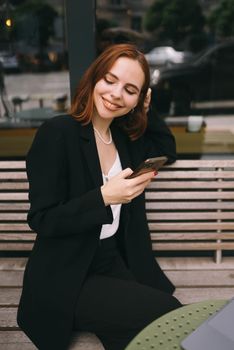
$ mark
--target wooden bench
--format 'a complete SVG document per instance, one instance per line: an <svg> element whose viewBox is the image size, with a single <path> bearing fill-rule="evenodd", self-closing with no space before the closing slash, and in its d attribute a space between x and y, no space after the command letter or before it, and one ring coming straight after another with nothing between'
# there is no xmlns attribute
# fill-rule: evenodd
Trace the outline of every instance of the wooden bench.
<svg viewBox="0 0 234 350"><path fill-rule="evenodd" d="M234 294L234 160L178 160L175 164L163 168L159 173L156 179L151 183L146 192L146 207L153 248L163 269L177 287L175 295L184 303L189 303L211 298L219 299L231 298ZM23 272L27 259L26 255L32 248L35 235L29 228L26 222L26 214L29 207L28 198L28 184L25 171L25 163L21 161L0 161L0 249L1 253L0 264L0 349L9 350L31 350L36 349L28 339L18 328L16 321L16 312L21 291ZM93 334L75 334L69 350L99 350L104 349ZM25 252L25 257L17 257L13 255Z"/></svg>

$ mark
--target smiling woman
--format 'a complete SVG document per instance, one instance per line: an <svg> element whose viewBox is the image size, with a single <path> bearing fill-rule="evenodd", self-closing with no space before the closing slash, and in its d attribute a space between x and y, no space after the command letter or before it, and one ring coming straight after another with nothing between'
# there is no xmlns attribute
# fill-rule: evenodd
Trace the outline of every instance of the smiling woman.
<svg viewBox="0 0 234 350"><path fill-rule="evenodd" d="M144 55L132 45L124 44L111 46L93 62L78 85L69 115L58 116L44 123L38 130L26 160L29 183L29 196L31 205L28 215L28 223L37 234L36 240L25 270L23 290L18 311L18 324L39 349L51 349L66 350L73 329L93 332L98 336L106 350L123 350L132 338L144 327L163 314L180 306L180 302L172 295L174 287L155 261L152 251L149 231L146 219L144 190L154 176L154 171L128 179L136 167L147 158L164 155L172 162L176 159L174 138L164 123L147 113L150 101L149 70Z"/></svg>

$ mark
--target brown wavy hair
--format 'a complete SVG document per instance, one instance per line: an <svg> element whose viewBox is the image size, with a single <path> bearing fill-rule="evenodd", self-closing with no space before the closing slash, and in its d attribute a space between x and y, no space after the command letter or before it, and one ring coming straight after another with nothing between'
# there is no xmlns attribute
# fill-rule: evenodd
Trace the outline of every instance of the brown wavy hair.
<svg viewBox="0 0 234 350"><path fill-rule="evenodd" d="M138 50L133 44L117 44L109 47L98 56L85 72L78 85L69 112L73 117L85 125L91 122L94 110L94 104L93 93L96 83L104 77L114 64L119 57L126 57L138 61L143 71L145 79L141 90L137 106L134 109L134 111L130 112L124 116L113 120L129 135L130 139L135 140L143 134L147 125L147 117L144 105L144 101L149 87L150 79L149 67L143 53Z"/></svg>

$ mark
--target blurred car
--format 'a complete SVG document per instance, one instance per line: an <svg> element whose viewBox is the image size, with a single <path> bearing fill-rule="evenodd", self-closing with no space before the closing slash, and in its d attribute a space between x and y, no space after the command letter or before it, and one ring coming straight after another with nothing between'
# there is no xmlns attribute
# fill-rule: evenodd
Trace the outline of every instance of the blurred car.
<svg viewBox="0 0 234 350"><path fill-rule="evenodd" d="M41 72L45 72L56 71L60 70L66 66L66 60L65 53L58 53L54 51L49 51L51 52L45 52L41 53L37 52L30 52L26 54L22 54L21 57L21 63L23 71L28 72L35 72L33 73Z"/></svg>
<svg viewBox="0 0 234 350"><path fill-rule="evenodd" d="M173 64L182 63L184 60L185 56L184 52L180 51L176 51L173 47L167 46L160 46L162 47L157 47L153 48L150 52L146 53L145 56L147 61L150 66L167 66Z"/></svg>
<svg viewBox="0 0 234 350"><path fill-rule="evenodd" d="M224 105L226 100L234 100L234 41L229 41L224 43L216 45L202 52L189 62L184 63L167 68L157 69L154 70L151 77L152 99L156 106L159 112L168 114L186 115L191 112L191 102L224 101Z"/></svg>
<svg viewBox="0 0 234 350"><path fill-rule="evenodd" d="M20 70L20 66L19 61L16 55L12 53L6 51L2 51L1 53L0 51L0 60L2 67L5 72L19 72Z"/></svg>

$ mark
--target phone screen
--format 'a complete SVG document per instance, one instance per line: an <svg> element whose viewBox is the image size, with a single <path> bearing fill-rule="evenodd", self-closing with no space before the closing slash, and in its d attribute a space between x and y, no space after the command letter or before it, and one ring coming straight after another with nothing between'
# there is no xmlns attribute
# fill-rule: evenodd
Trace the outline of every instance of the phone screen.
<svg viewBox="0 0 234 350"><path fill-rule="evenodd" d="M145 173L152 171L156 171L165 164L168 159L166 156L162 156L160 157L150 158L146 160L137 167L132 174L128 177L126 178L130 179Z"/></svg>

